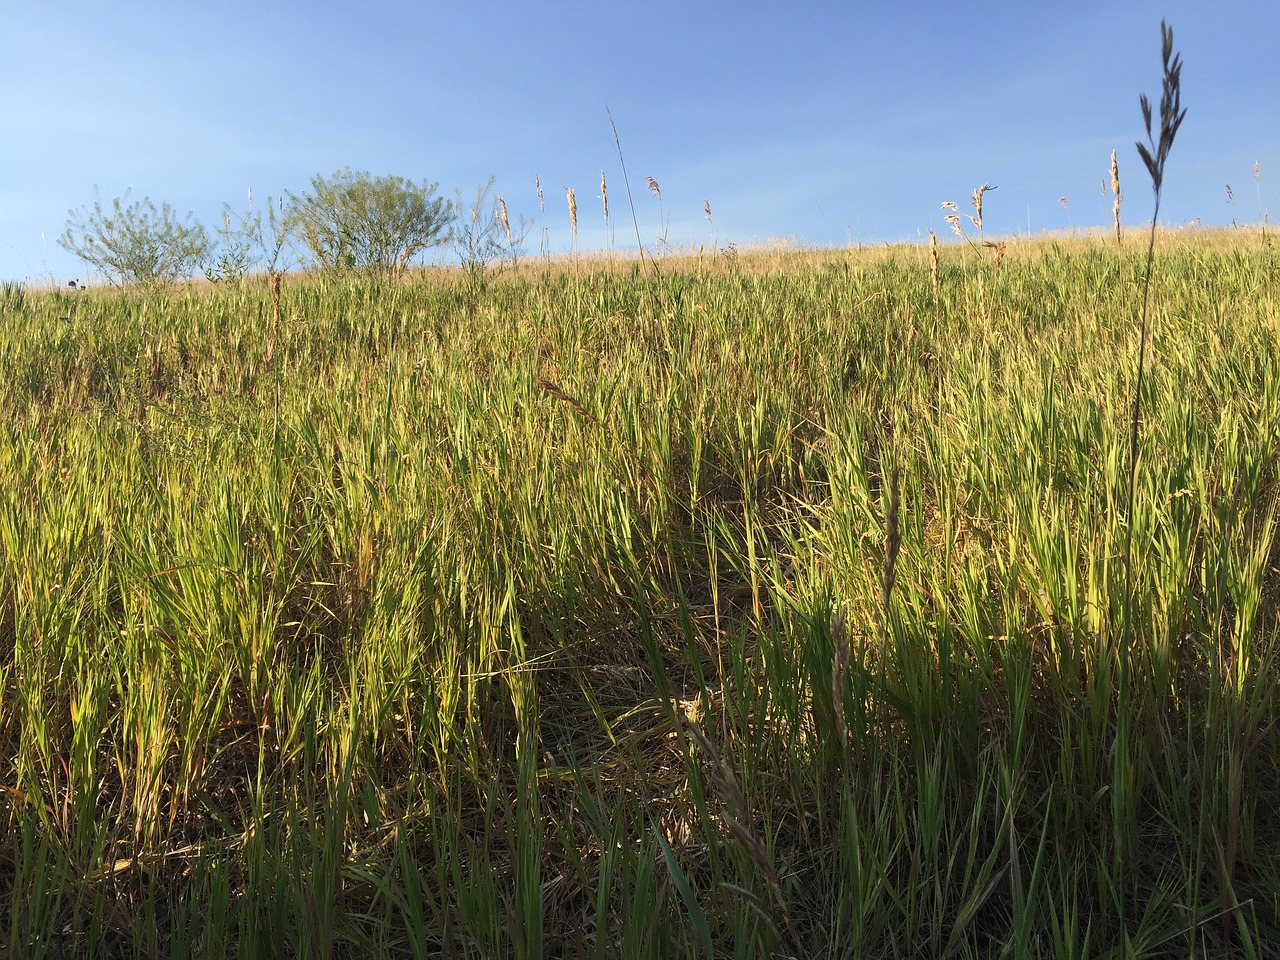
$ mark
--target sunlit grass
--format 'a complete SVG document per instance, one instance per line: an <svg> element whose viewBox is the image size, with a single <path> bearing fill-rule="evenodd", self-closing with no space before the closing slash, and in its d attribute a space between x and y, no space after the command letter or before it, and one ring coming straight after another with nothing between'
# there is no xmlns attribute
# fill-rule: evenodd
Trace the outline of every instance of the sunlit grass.
<svg viewBox="0 0 1280 960"><path fill-rule="evenodd" d="M1280 391L1272 249L1245 231L1229 246L1173 237L1158 243L1128 599L1123 560L1135 303L1145 250L1104 240L1013 245L997 271L964 248L943 248L936 313L927 249L668 260L657 278L623 263L533 264L476 288L435 278L393 286L324 278L286 285L275 348L268 291L255 285L174 295L5 293L0 348L0 939L12 955L707 956L1029 956L1116 956L1123 922L1138 956L1267 956L1279 933L1275 503ZM884 607L886 521L895 469L900 500L893 588ZM1127 687L1117 682L1126 607L1133 626Z"/></svg>

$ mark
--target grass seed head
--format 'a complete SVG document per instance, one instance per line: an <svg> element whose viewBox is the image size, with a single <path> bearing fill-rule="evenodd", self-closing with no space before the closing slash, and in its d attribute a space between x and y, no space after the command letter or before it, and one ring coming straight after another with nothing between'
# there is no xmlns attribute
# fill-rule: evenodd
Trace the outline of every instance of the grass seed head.
<svg viewBox="0 0 1280 960"><path fill-rule="evenodd" d="M970 218L981 234L983 228L983 198L985 194L998 188L987 183L985 183L974 189L972 199L975 211L975 215Z"/></svg>
<svg viewBox="0 0 1280 960"><path fill-rule="evenodd" d="M572 187L566 187L566 194L570 215L572 233L576 237L578 229L578 222L577 205L575 192Z"/></svg>
<svg viewBox="0 0 1280 960"><path fill-rule="evenodd" d="M1113 212L1117 243L1121 244L1121 229L1120 208L1122 200L1118 170L1117 152L1113 150L1111 156L1111 187L1114 200L1113 205Z"/></svg>
<svg viewBox="0 0 1280 960"><path fill-rule="evenodd" d="M499 207L499 218L506 233L509 245L512 240L511 230L509 221L507 205L500 194L495 197Z"/></svg>
<svg viewBox="0 0 1280 960"><path fill-rule="evenodd" d="M607 185L605 174L602 169L600 179L601 196L603 207L603 214L606 225L609 220L609 205Z"/></svg>
<svg viewBox="0 0 1280 960"><path fill-rule="evenodd" d="M1140 103L1148 144L1136 143L1136 147L1150 174L1157 198L1161 190L1165 164L1177 133L1186 114L1180 103L1180 81L1181 61L1180 54L1173 54L1173 32L1163 19L1161 23L1162 43L1162 92L1160 106L1160 123L1158 129L1153 130L1151 105L1145 94L1140 95Z"/></svg>

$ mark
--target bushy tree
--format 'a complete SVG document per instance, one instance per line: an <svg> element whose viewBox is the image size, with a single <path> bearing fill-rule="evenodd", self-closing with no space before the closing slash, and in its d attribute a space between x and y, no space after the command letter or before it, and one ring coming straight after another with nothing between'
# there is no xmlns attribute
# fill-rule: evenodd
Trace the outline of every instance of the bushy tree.
<svg viewBox="0 0 1280 960"><path fill-rule="evenodd" d="M210 242L203 226L189 212L184 223L166 201L158 209L148 196L128 204L126 198L115 198L107 208L97 198L91 207L69 211L64 233L57 239L60 245L100 272L113 284L155 285L172 282L195 275L209 258Z"/></svg>
<svg viewBox="0 0 1280 960"><path fill-rule="evenodd" d="M504 262L515 263L523 250L523 244L531 225L530 221L521 217L513 227L505 202L500 196L491 193L495 179L492 175L477 185L473 202L464 202L461 192L457 192L454 204L454 227L451 234L452 245L469 280L475 286L482 286L487 269L491 264Z"/></svg>
<svg viewBox="0 0 1280 960"><path fill-rule="evenodd" d="M438 183L415 183L399 177L379 177L345 168L328 177L317 175L311 179L311 191L301 195L288 194L286 222L322 269L372 269L389 276L400 272L408 262L425 250L448 241L451 212L445 200L436 196Z"/></svg>
<svg viewBox="0 0 1280 960"><path fill-rule="evenodd" d="M211 282L238 282L244 280L256 266L269 274L281 269L281 260L289 239L282 197L278 207L271 197L267 198L265 221L262 211L252 210L252 196L250 192L250 209L243 215L236 213L229 204L224 203L223 210L224 229L211 249L209 259L204 266L204 273Z"/></svg>
<svg viewBox="0 0 1280 960"><path fill-rule="evenodd" d="M255 241L261 234L261 213L251 212L241 216L233 212L230 204L224 204L223 213L224 227L203 268L206 277L212 282L238 283L248 275L255 263Z"/></svg>

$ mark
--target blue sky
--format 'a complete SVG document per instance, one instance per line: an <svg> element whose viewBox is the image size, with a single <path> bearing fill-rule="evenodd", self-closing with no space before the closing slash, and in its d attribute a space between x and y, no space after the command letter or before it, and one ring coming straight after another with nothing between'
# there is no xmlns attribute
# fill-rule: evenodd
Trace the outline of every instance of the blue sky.
<svg viewBox="0 0 1280 960"><path fill-rule="evenodd" d="M1109 2L719 3L290 3L264 0L252 3L11 4L1 36L0 278L63 282L89 272L56 244L70 209L133 191L218 226L224 200L242 211L251 186L256 204L342 167L439 182L442 194L467 193L491 173L514 214L540 218L533 177L541 177L548 207L541 219L555 250L570 245L564 186L578 193L581 249L607 244L598 198L601 170L609 178L615 247L636 246L605 108L617 121L644 243L652 248L661 229L659 203L643 189L646 175L660 182L670 244L748 243L783 237L820 245L916 240L930 228L945 236L942 200L966 204L974 186L995 183L983 206L989 232L1008 234L1106 224L1111 202L1099 194L1112 149L1118 149L1127 224L1151 218L1150 188L1133 145L1142 133L1138 94L1160 97L1159 21L1167 16L1184 59L1183 102L1189 111L1168 164L1162 222L1257 222L1270 209L1280 216L1280 2ZM526 247L539 250L536 225Z"/></svg>

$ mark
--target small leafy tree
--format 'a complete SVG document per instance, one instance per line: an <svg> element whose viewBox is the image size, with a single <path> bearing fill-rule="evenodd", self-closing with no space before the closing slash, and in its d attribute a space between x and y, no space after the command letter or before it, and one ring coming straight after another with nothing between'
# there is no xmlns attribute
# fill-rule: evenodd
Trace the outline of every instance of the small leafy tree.
<svg viewBox="0 0 1280 960"><path fill-rule="evenodd" d="M127 204L125 198L115 198L107 208L97 199L91 207L69 211L64 233L57 239L60 245L100 272L113 284L159 285L193 276L209 258L210 242L203 226L188 212L185 222L179 219L167 201L158 209L148 197Z"/></svg>
<svg viewBox="0 0 1280 960"><path fill-rule="evenodd" d="M268 196L265 222L261 211L250 210L243 215L235 213L230 204L224 204L223 211L224 230L210 251L210 258L204 267L204 273L211 282L237 282L243 280L255 266L260 266L269 274L277 271L289 239L288 227L285 221L283 197L277 206Z"/></svg>
<svg viewBox="0 0 1280 960"><path fill-rule="evenodd" d="M416 256L428 248L448 241L451 213L445 200L436 196L438 184L425 182L417 183L398 177L379 177L345 168L328 177L317 175L311 179L311 191L302 195L288 194L285 218L289 229L302 241L320 268L341 270L372 269L390 277L397 274Z"/></svg>
<svg viewBox="0 0 1280 960"><path fill-rule="evenodd" d="M203 268L206 277L212 282L238 283L248 275L255 262L255 241L261 232L261 213L248 213L242 216L233 212L230 204L224 204L223 211L224 229L220 235L217 244L210 250L210 259Z"/></svg>
<svg viewBox="0 0 1280 960"><path fill-rule="evenodd" d="M505 202L500 196L490 194L495 180L492 175L477 185L473 202L465 203L460 192L456 194L454 205L455 225L451 235L452 245L470 282L475 286L481 286L484 275L490 265L505 260L514 264L523 250L523 244L532 222L522 217L513 228Z"/></svg>

